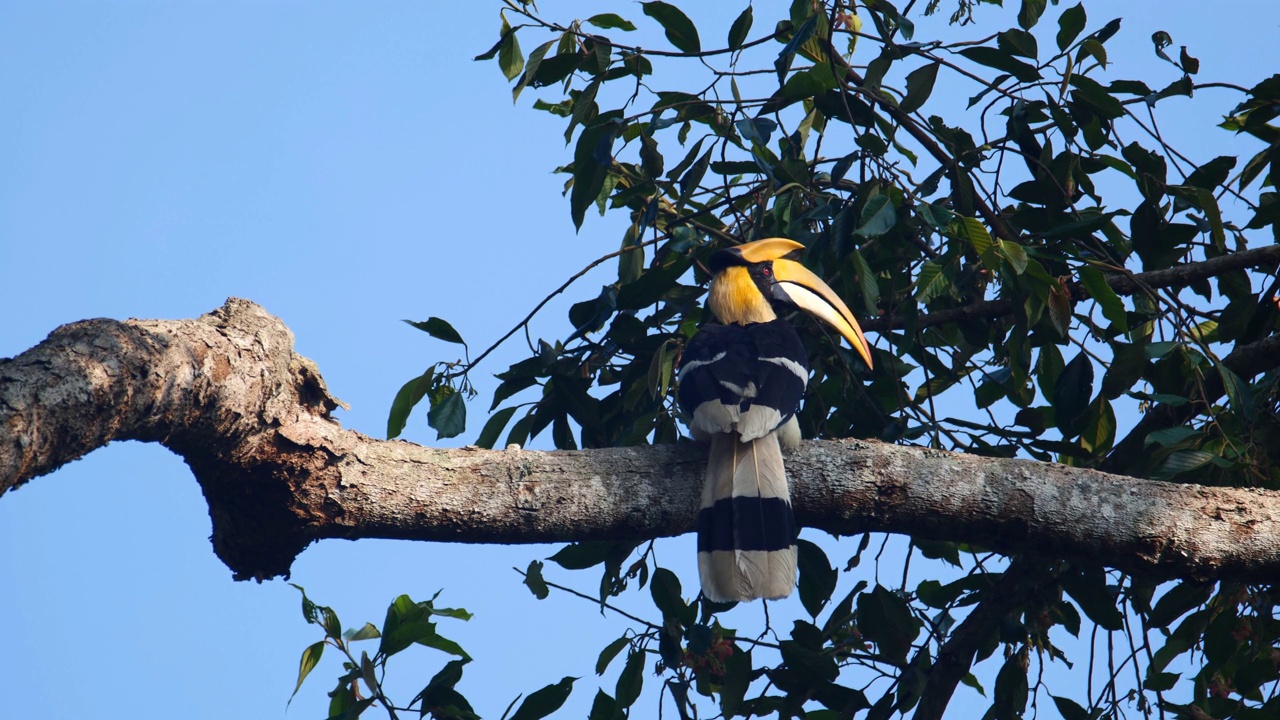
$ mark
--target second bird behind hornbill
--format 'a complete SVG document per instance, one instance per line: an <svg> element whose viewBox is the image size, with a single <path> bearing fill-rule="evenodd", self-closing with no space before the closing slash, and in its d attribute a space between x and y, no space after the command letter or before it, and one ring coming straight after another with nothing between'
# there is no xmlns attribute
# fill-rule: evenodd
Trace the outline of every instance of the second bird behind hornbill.
<svg viewBox="0 0 1280 720"><path fill-rule="evenodd" d="M711 443L697 531L698 561L703 595L716 602L776 599L789 595L796 582L796 528L780 449L798 446L801 436L795 415L809 378L809 362L798 333L779 315L788 308L800 308L833 326L870 367L873 361L865 337L845 303L816 275L789 257L804 247L791 239L767 238L718 251L708 260L711 277L707 305L720 324L706 324L695 334L684 351L678 373L678 400L694 436Z"/></svg>

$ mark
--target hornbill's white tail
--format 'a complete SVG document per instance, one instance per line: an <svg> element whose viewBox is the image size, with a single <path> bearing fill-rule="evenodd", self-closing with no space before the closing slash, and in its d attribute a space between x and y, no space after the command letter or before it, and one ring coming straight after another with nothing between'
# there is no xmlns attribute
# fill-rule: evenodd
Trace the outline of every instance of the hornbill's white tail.
<svg viewBox="0 0 1280 720"><path fill-rule="evenodd" d="M703 593L712 601L723 602L762 598L775 599L787 596L796 583L796 530L778 436L773 432L754 440L742 442L736 433L718 433L712 437L698 526L698 563Z"/></svg>

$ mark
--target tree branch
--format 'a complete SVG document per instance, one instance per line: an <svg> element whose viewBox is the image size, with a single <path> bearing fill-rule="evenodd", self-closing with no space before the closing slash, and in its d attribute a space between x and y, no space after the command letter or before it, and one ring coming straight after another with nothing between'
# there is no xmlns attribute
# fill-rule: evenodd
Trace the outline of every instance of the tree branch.
<svg viewBox="0 0 1280 720"><path fill-rule="evenodd" d="M1109 274L1105 280L1118 295L1126 296L1138 294L1149 288L1183 288L1199 281L1237 270L1264 267L1273 267L1280 262L1280 245L1273 244L1160 270L1133 274ZM919 317L915 323L917 327L922 328L966 320L1005 316L1013 313L1019 304L1010 299L981 300L961 307L936 311ZM867 319L862 325L865 331L881 332L906 326L906 320L900 317ZM1068 283L1068 289L1077 301L1089 297L1078 283Z"/></svg>
<svg viewBox="0 0 1280 720"><path fill-rule="evenodd" d="M1044 584L1052 580L1052 574L1037 560L1021 557L1014 560L994 584L983 591L979 601L965 618L956 627L938 651L938 656L929 669L926 681L912 720L941 720L959 683L970 670L976 652L998 629L1002 621L1035 593L1044 591Z"/></svg>
<svg viewBox="0 0 1280 720"><path fill-rule="evenodd" d="M337 405L312 363L293 352L291 333L280 321L252 302L230 299L222 308L192 321L91 320L60 327L39 345L0 366L0 493L117 439L160 442L185 458L209 501L215 551L240 579L286 575L296 554L318 538L372 538L513 543L579 541L678 535L693 530L706 449L696 444L567 452L426 448L400 441L380 441L343 428L329 415ZM787 458L799 522L837 534L882 531L973 543L1012 553L1034 551L1053 557L1087 557L1130 571L1199 578L1268 579L1280 572L1280 493L1132 480L1084 469L1020 460L996 459L860 441L811 441Z"/></svg>

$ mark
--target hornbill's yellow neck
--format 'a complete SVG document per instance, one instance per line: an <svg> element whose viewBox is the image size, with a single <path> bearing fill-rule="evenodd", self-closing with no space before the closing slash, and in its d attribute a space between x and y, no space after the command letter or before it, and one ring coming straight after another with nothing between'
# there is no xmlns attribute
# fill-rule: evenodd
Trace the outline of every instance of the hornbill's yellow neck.
<svg viewBox="0 0 1280 720"><path fill-rule="evenodd" d="M741 324L769 322L778 318L771 304L761 292L746 266L731 266L724 269L713 278L709 288L708 307L720 322L726 324Z"/></svg>

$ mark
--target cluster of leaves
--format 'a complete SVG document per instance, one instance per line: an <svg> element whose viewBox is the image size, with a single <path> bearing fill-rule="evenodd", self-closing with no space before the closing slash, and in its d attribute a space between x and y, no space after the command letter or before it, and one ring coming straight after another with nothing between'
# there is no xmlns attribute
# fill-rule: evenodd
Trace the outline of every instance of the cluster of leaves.
<svg viewBox="0 0 1280 720"><path fill-rule="evenodd" d="M465 398L476 395L464 373L459 376L453 370L464 363L458 362L439 362L430 367L421 375L405 383L394 398L388 418L387 439L398 437L404 429L412 409L425 397L429 399L428 423L437 433L437 440L455 437L464 431L466 422ZM435 316L425 321L403 321L437 339L467 347L460 334L446 321ZM468 358L466 365L472 364Z"/></svg>
<svg viewBox="0 0 1280 720"><path fill-rule="evenodd" d="M327 646L343 655L342 671L335 688L330 693L329 720L353 720L371 708L380 706L393 720L402 712L436 720L479 720L470 703L455 687L462 678L464 668L472 659L457 643L439 634L436 628L438 617L469 621L473 616L463 608L441 608L434 605L439 593L429 601L416 602L404 594L389 605L381 630L369 622L358 628L344 629L336 612L329 607L315 604L300 586L294 585L301 593L304 620L323 629L324 638L307 647L302 653L295 694L320 661ZM384 684L390 659L414 645L420 645L443 652L456 658L446 663L406 705L397 705L385 693ZM560 682L530 693L517 708L518 695L508 707L502 720L537 720L548 716L561 707L569 695L575 678L565 677ZM357 659L353 643L378 639L378 648L372 656L363 649Z"/></svg>
<svg viewBox="0 0 1280 720"><path fill-rule="evenodd" d="M548 559L565 570L603 569L598 604L627 616L636 626L601 650L594 669L601 676L625 648L627 658L612 695L600 688L592 703L591 720L610 720L629 710L638 698L650 665L681 718L699 717L698 696L712 699L723 717L779 716L787 717L883 719L913 710L965 609L986 601L1017 606L969 649L976 665L1002 651L987 717L1022 717L1033 697L1028 673L1033 661L1072 664L1053 630L1096 644L1102 634L1109 645L1122 636L1128 644L1107 658L1109 679L1095 691L1091 679L1084 700L1048 693L1063 720L1090 720L1117 715L1129 703L1144 715L1169 711L1195 718L1270 718L1280 709L1275 687L1280 658L1280 623L1274 615L1276 589L1187 581L1168 584L1060 561L1034 573L986 571L984 561L966 566L956 545L916 541L917 552L963 571L946 583L931 577L910 585L905 572L897 588L858 579L837 603L840 574L817 544L799 541L799 598L808 618L794 620L789 635L772 643L761 638L782 634L768 627L754 639L720 624L719 614L736 607L696 596L686 601L677 575L653 562L652 545L632 561L637 545L626 543L581 543L568 546ZM617 609L608 602L631 584L648 588L658 619L646 620ZM587 599L583 594L545 580L543 562L533 560L525 572L525 584L541 600L554 588ZM1174 702L1164 696L1184 679L1191 683L1196 702ZM843 571L858 569L872 537L865 534ZM967 665L959 681L985 696L987 691ZM1119 675L1131 675L1133 683L1126 691Z"/></svg>
<svg viewBox="0 0 1280 720"><path fill-rule="evenodd" d="M706 318L700 304L710 252L739 242L779 235L805 244L804 261L838 291L879 338L871 372L811 324L798 324L814 369L800 417L806 437L865 437L987 455L1031 457L1166 480L1280 488L1280 431L1275 354L1256 351L1278 331L1277 280L1257 274L1278 260L1280 149L1280 75L1249 86L1197 81L1199 61L1160 31L1150 41L1171 72L1162 83L1103 78L1114 69L1108 49L1122 22L1091 23L1081 3L1045 23L1046 0L1022 0L1016 26L973 40L919 40L909 3L793 0L785 16L759 31L750 5L727 24L723 46L704 48L705 31L674 5L656 0L639 4L673 48L654 50L624 41L639 25L613 12L563 24L544 19L532 4L506 2L499 40L480 60L495 59L517 97L541 90L532 107L566 119L573 160L563 167L571 217L581 227L592 207L631 218L618 249L596 262L617 261L617 280L571 308L566 339L538 342L530 357L505 370L477 445L524 443L548 428L559 449L673 442L680 437L672 374L683 346ZM988 717L1018 717L1042 690L1031 669L1068 657L1050 639L1051 628L1088 636L1091 669L1099 632L1107 636L1102 688L1079 701L1053 697L1067 720L1112 716L1126 703L1147 715L1170 710L1221 718L1275 717L1279 635L1273 588L1156 583L1086 564L1045 561L1006 569L979 548L915 541L910 552L954 566L912 587L860 583L833 605L839 574L816 545L802 548L800 596L809 617L778 643L749 642L718 624L712 603L683 601L678 581L633 544L574 545L551 559L569 570L604 566L598 602L647 583L662 618L606 648L602 664L628 647L626 668L612 697L601 691L591 717L615 717L634 702L646 660L653 659L682 717L697 715L692 695L714 696L725 716L776 712L813 717L889 717L937 690L942 655L955 651L979 661L1003 651ZM1156 111L1214 93L1235 93L1220 128L1265 145L1241 165L1235 156L1193 159L1164 142ZM430 371L402 389L391 423L397 433L413 404L426 395L437 418L464 391L471 361ZM960 633L961 626L991 606L1007 608L982 632ZM967 109L934 93L971 85ZM545 594L540 567L531 566L525 582ZM976 4L962 2L952 22L970 22ZM1136 411L1145 416L1124 435L1118 419ZM519 38L551 34L525 56ZM983 690L966 664L963 682Z"/></svg>

